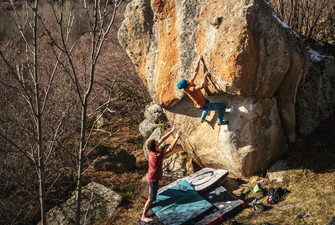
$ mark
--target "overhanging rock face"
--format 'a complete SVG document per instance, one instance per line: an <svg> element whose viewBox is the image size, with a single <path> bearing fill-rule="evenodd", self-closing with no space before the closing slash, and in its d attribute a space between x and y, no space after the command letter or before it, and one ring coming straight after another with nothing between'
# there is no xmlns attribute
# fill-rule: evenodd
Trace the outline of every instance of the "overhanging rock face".
<svg viewBox="0 0 335 225"><path fill-rule="evenodd" d="M139 75L147 87L151 96L159 105L167 110L167 116L170 121L181 124L183 135L181 140L186 150L204 165L214 164L218 167L231 170L235 173L247 176L264 168L281 154L285 144L284 137L292 143L295 139L295 102L297 89L303 82L309 66L309 53L294 32L277 18L270 4L264 0L220 0L195 1L169 0L134 0L128 5L122 25L119 31L119 41L132 60ZM195 109L183 92L175 86L182 79L189 79L192 75L199 54L203 55L207 67L212 74L211 81L205 89L204 94L211 97L211 102L220 101L230 106L228 117L229 123L227 127L219 127L212 125L199 123L201 111ZM202 67L195 83L200 84L203 78ZM244 115L243 119L232 114L240 112ZM211 115L210 123L215 121L217 116ZM219 156L226 159L218 160ZM186 109L182 102L188 105Z"/></svg>

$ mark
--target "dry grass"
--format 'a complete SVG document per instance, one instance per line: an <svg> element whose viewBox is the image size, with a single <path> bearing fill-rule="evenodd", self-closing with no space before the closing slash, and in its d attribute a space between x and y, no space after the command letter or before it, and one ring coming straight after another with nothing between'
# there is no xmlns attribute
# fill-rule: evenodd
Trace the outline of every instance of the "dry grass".
<svg viewBox="0 0 335 225"><path fill-rule="evenodd" d="M315 173L310 170L298 169L288 170L283 183L271 183L266 179L262 182L264 191L271 187L280 187L287 188L290 192L284 201L274 205L270 205L266 203L267 196L264 196L263 193L258 193L253 196L251 189L255 183L247 182L249 193L245 199L247 206L240 214L235 217L237 221L242 224L260 224L264 222L268 222L271 224L328 224L328 223L334 215L335 209L335 196L333 195L335 188L334 182L335 176L335 172L322 174ZM251 207L251 201L255 198L260 199L265 207L265 212L254 212Z"/></svg>

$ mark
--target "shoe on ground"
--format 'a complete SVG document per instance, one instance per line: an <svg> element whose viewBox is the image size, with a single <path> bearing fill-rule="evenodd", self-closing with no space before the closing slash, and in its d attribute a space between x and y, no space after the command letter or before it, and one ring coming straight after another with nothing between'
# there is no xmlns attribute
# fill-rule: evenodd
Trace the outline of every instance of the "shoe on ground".
<svg viewBox="0 0 335 225"><path fill-rule="evenodd" d="M201 123L203 123L207 120L201 120Z"/></svg>
<svg viewBox="0 0 335 225"><path fill-rule="evenodd" d="M217 125L221 126L222 125L227 125L228 123L228 121L224 121L221 123L217 122Z"/></svg>

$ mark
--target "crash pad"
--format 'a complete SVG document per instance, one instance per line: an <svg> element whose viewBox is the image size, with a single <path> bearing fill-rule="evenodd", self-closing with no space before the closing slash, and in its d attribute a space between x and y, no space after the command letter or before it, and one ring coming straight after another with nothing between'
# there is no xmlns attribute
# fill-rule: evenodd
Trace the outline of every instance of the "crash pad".
<svg viewBox="0 0 335 225"><path fill-rule="evenodd" d="M178 180L176 181L175 181L166 185L162 187L158 190L158 195L170 188L181 182L183 180Z"/></svg>
<svg viewBox="0 0 335 225"><path fill-rule="evenodd" d="M332 218L328 225L335 225L335 216L333 217Z"/></svg>
<svg viewBox="0 0 335 225"><path fill-rule="evenodd" d="M202 193L206 191L215 186L226 177L229 173L227 170L208 168L206 167L189 176L182 178L182 180L186 180L194 189L196 191L199 193Z"/></svg>
<svg viewBox="0 0 335 225"><path fill-rule="evenodd" d="M231 217L237 215L245 207L245 203L241 200L231 194L222 186L217 186L200 195L214 206L210 212L190 224L197 225L213 225L220 224L224 221Z"/></svg>
<svg viewBox="0 0 335 225"><path fill-rule="evenodd" d="M215 186L226 177L228 176L229 172L230 171L219 169L215 169L206 167L189 176L181 178L159 189L158 194L179 183L184 180L185 180L192 186L194 190L201 194L202 193L210 189Z"/></svg>
<svg viewBox="0 0 335 225"><path fill-rule="evenodd" d="M157 195L157 199L152 205L152 209L161 221L166 225L172 225L189 224L191 220L193 220L205 213L213 207L213 205L207 201L197 193L187 181L184 180Z"/></svg>

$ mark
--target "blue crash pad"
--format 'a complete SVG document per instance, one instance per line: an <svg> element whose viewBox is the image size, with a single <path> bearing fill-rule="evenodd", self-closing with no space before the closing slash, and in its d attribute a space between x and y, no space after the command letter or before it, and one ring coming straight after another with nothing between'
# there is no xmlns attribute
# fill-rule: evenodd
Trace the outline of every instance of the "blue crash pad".
<svg viewBox="0 0 335 225"><path fill-rule="evenodd" d="M152 209L161 221L166 225L179 225L189 223L190 220L194 219L210 210L214 206L208 202L198 194L186 180L184 180L179 183L173 186L162 192L158 195L156 201L152 205Z"/></svg>

